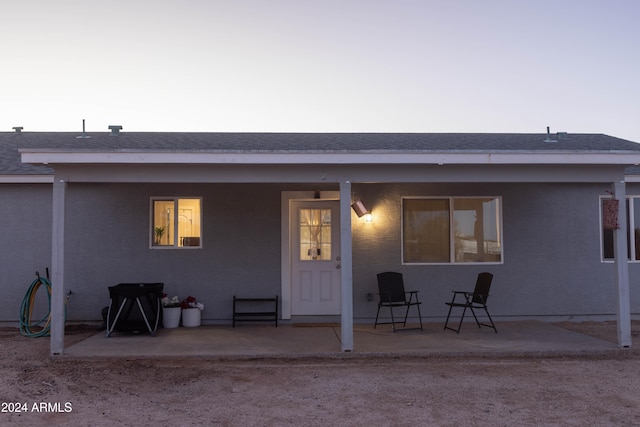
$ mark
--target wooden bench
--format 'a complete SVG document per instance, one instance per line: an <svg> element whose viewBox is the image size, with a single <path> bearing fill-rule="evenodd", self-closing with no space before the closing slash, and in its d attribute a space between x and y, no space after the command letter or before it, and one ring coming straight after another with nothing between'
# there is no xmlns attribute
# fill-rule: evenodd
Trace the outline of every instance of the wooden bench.
<svg viewBox="0 0 640 427"><path fill-rule="evenodd" d="M237 321L265 321L269 322L273 321L277 328L278 314L278 296L271 298L241 298L234 295L233 300L233 326L234 328ZM250 307L252 311L239 311L240 306ZM259 311L254 311L255 307L263 307L266 309Z"/></svg>

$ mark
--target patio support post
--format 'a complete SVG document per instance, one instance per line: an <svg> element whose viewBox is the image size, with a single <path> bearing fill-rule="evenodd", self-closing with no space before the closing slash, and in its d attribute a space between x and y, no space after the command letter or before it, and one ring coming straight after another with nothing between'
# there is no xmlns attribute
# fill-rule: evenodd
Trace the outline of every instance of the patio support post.
<svg viewBox="0 0 640 427"><path fill-rule="evenodd" d="M613 197L619 201L618 210L618 220L619 228L614 231L614 254L616 270L617 298L617 326L618 344L622 347L631 347L631 327L630 304L629 278L627 236L627 218L625 181L618 181L613 183Z"/></svg>
<svg viewBox="0 0 640 427"><path fill-rule="evenodd" d="M351 216L351 185L350 181L340 182L340 245L341 251L340 255L341 259L339 264L341 269L341 343L343 352L349 352L353 350L353 289L352 266L352 239Z"/></svg>
<svg viewBox="0 0 640 427"><path fill-rule="evenodd" d="M53 198L52 203L53 207L52 218L52 269L51 283L52 291L50 312L51 310L50 347L51 355L61 355L64 349L65 317L64 261L65 214L65 196L67 184L64 180L55 178L53 184Z"/></svg>

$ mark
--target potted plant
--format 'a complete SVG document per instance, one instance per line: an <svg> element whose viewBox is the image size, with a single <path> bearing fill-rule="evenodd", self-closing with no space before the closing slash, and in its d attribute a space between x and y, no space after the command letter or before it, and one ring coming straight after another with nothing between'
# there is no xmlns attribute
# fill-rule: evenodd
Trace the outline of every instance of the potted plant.
<svg viewBox="0 0 640 427"><path fill-rule="evenodd" d="M181 315L181 304L178 296L175 296L170 299L167 294L163 294L162 300L163 310L163 324L164 328L176 328L179 326Z"/></svg>
<svg viewBox="0 0 640 427"><path fill-rule="evenodd" d="M155 227L154 230L154 243L155 245L159 245L161 244L161 240L165 232L165 227Z"/></svg>
<svg viewBox="0 0 640 427"><path fill-rule="evenodd" d="M201 322L201 312L204 308L203 304L197 301L195 297L189 296L181 302L182 312L182 325L185 327L195 327L200 326Z"/></svg>

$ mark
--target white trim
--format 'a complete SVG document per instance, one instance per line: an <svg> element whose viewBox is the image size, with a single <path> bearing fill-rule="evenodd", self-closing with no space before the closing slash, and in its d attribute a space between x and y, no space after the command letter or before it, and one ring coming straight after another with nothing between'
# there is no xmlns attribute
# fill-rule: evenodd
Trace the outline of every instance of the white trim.
<svg viewBox="0 0 640 427"><path fill-rule="evenodd" d="M617 296L616 300L617 310L617 321L618 343L620 347L631 347L631 334L630 296L629 271L627 257L628 248L627 243L627 227L626 208L625 203L619 203L618 208L618 219L620 226L614 233L615 278L617 286ZM613 198L620 200L626 200L625 181L612 182Z"/></svg>
<svg viewBox="0 0 640 427"><path fill-rule="evenodd" d="M52 254L51 266L52 290L50 302L50 318L51 322L50 337L50 351L51 355L62 355L64 351L65 321L66 321L65 308L65 253L64 249L65 245L65 219L66 211L65 204L67 183L64 179L59 179L54 182L52 186Z"/></svg>
<svg viewBox="0 0 640 427"><path fill-rule="evenodd" d="M607 152L585 151L551 151L439 152L376 150L353 152L349 151L313 152L272 151L266 152L199 151L195 150L186 152L174 151L124 150L112 151L66 151L50 149L20 149L22 162L36 164L76 164L80 163L97 164L391 164L432 164L436 165L455 164L604 164L629 165L640 164L640 154L636 151L613 151Z"/></svg>
<svg viewBox="0 0 640 427"><path fill-rule="evenodd" d="M352 214L351 204L352 198L352 186L350 181L340 182L340 199L339 203L340 229L340 247L341 267L340 271L341 277L341 348L343 352L351 352L354 348L353 317L353 264L352 253L353 249L352 238L352 226L351 222Z"/></svg>
<svg viewBox="0 0 640 427"><path fill-rule="evenodd" d="M290 220L291 214L291 204L296 201L315 200L316 191L310 190L308 191L282 191L281 194L281 299L281 319L286 320L291 318L291 255L290 238L292 225ZM320 200L339 200L340 195L339 191L320 191Z"/></svg>
<svg viewBox="0 0 640 427"><path fill-rule="evenodd" d="M0 175L0 183L5 184L26 184L39 183L52 184L54 179L54 175Z"/></svg>

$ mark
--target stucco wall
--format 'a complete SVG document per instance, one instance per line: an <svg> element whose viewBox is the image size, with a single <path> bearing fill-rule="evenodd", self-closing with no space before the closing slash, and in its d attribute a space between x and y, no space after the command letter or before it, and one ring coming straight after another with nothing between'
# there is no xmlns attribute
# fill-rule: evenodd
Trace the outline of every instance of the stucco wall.
<svg viewBox="0 0 640 427"><path fill-rule="evenodd" d="M490 271L495 275L490 304L492 314L497 317L528 316L543 317L601 315L613 315L616 310L615 302L614 265L600 262L599 195L604 195L607 186L584 184L354 184L351 190L373 210L374 223L368 224L352 214L353 243L354 313L356 322L370 322L375 317L377 292L376 273L388 270L404 272L407 288L420 290L423 317L439 321L446 313L444 302L450 299L452 290L471 290L478 271ZM68 308L69 320L99 320L101 309L109 304L108 286L123 282L163 282L169 295L194 296L207 305L202 315L205 322L230 323L233 295L272 295L281 293L281 191L310 189L304 186L268 184L90 184L70 183L67 191L66 288L74 293ZM501 196L503 205L504 264L495 265L401 265L400 196ZM4 186L0 192L0 210L3 220L2 228L1 287L8 292L9 309L0 311L0 321L17 321L20 303L36 269L43 271L51 261L51 187L47 185L17 186ZM149 248L149 201L151 196L203 197L203 249L153 250ZM640 262L630 264L632 312L640 314L640 297L636 283L640 275ZM640 194L640 185L629 184L628 194ZM373 294L373 301L367 301L367 294Z"/></svg>
<svg viewBox="0 0 640 427"><path fill-rule="evenodd" d="M375 315L376 273L387 270L403 272L407 288L420 290L423 316L434 318L445 316L448 308L443 302L451 300L451 290L472 290L477 273L487 270L495 275L490 302L491 313L497 317L526 316L549 317L564 316L612 315L616 312L616 289L613 264L600 262L599 195L605 195L606 186L599 184L465 184L365 185L361 184L353 187L354 193L365 201L373 213L374 221L371 225L360 221L354 222L354 317L359 318L370 318ZM504 263L496 265L401 265L400 212L400 196L502 196L503 206ZM640 298L637 283L639 263L630 264L632 312L640 313ZM638 194L638 186L631 184L627 192ZM374 293L374 302L367 302L367 293Z"/></svg>
<svg viewBox="0 0 640 427"><path fill-rule="evenodd" d="M79 298L69 308L70 318L98 318L100 309L109 303L108 286L123 282L164 282L166 293L184 298L190 294L205 304L203 319L218 320L231 318L233 295L274 295L280 293L280 188L272 185L182 185L166 184L160 185L70 184L67 193L67 249L66 253L67 285ZM149 201L151 196L194 196L203 198L202 249L149 249Z"/></svg>
<svg viewBox="0 0 640 427"><path fill-rule="evenodd" d="M20 306L30 284L36 277L34 272L38 271L46 278L46 269L51 264L51 226L52 196L50 184L1 184L0 189L0 291L2 295L2 310L0 310L0 321L10 321L15 322L19 319ZM36 313L42 316L46 313L47 297L43 287L36 293L37 309Z"/></svg>

